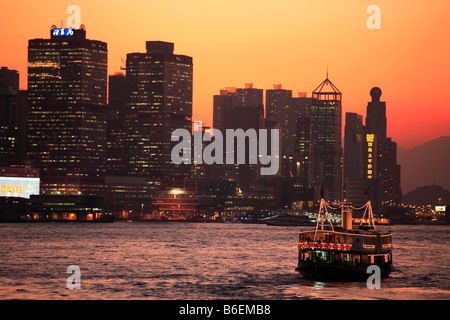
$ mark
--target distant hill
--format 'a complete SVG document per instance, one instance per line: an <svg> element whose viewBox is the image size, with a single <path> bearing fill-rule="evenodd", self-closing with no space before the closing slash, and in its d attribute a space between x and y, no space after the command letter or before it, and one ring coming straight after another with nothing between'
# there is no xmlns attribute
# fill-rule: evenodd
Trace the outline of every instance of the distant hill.
<svg viewBox="0 0 450 320"><path fill-rule="evenodd" d="M440 186L433 185L431 186L426 186L420 187L408 193L403 196L403 203L410 205L430 205L433 207L439 204L438 198L441 198L441 205L450 204L450 191L446 190Z"/></svg>
<svg viewBox="0 0 450 320"><path fill-rule="evenodd" d="M436 185L440 185L445 189L450 190L450 136L443 136L436 139L409 150L402 150L398 147L397 154L397 160L401 167L401 184L403 195L421 186Z"/></svg>

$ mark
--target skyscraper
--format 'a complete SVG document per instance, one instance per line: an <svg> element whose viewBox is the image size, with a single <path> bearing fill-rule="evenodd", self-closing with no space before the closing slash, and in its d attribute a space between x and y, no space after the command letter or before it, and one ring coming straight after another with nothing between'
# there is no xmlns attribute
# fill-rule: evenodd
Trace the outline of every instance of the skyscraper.
<svg viewBox="0 0 450 320"><path fill-rule="evenodd" d="M275 121L279 124L281 140L280 146L281 152L281 175L284 177L292 177L297 175L299 159L299 152L302 153L302 161L304 161L304 154L305 150L300 150L299 147L304 148L304 143L298 144L297 134L298 132L298 122L300 117L309 117L311 108L312 98L306 97L306 93L299 92L298 97L292 97L292 90L282 89L281 84L275 84L274 89L266 90L266 117ZM300 140L309 139L309 137L300 137Z"/></svg>
<svg viewBox="0 0 450 320"><path fill-rule="evenodd" d="M104 166L106 139L106 128L105 113L107 94L107 43L99 41L86 39L86 30L83 26L76 30L68 28L61 29L52 26L49 39L38 38L29 40L28 53L28 157L34 160L41 171L41 190L43 194L102 194L104 183Z"/></svg>
<svg viewBox="0 0 450 320"><path fill-rule="evenodd" d="M316 189L316 193L321 190L322 184L324 188L324 195L327 200L342 200L342 168L341 161L342 153L341 142L342 94L333 83L329 80L327 74L327 78L314 90L312 95L311 118L313 125L313 178Z"/></svg>
<svg viewBox="0 0 450 320"><path fill-rule="evenodd" d="M397 145L391 138L387 137L386 112L386 103L379 100L382 94L381 88L375 87L370 90L370 94L372 98L367 107L366 130L366 167L365 174L369 182L371 193L371 199L375 208L394 203L400 203L401 199L400 174L400 165L397 164Z"/></svg>
<svg viewBox="0 0 450 320"><path fill-rule="evenodd" d="M213 128L219 130L223 133L225 132L225 128L230 125L231 120L232 98L235 93L236 89L235 87L230 87L220 90L220 95L213 95Z"/></svg>
<svg viewBox="0 0 450 320"><path fill-rule="evenodd" d="M109 76L109 95L107 115L107 133L106 168L106 175L125 175L125 149L126 145L125 128L126 94L126 78L124 74L120 73Z"/></svg>
<svg viewBox="0 0 450 320"><path fill-rule="evenodd" d="M191 166L186 164L176 165L171 162L171 150L176 142L171 142L171 134L175 129L184 128L192 132L192 98L193 66L192 57L173 53L174 47L173 43L158 41L146 41L146 53L128 53L126 64L127 100L125 116L125 127L127 148L126 153L127 158L125 172L130 175L144 176L169 182L174 179L182 178L189 175L191 171Z"/></svg>
<svg viewBox="0 0 450 320"><path fill-rule="evenodd" d="M361 115L347 111L345 121L344 154L344 186L345 194L344 199L357 205L361 205L368 201L367 188L368 186L365 174L367 169L367 145L366 141L365 128L363 124L363 117Z"/></svg>
<svg viewBox="0 0 450 320"><path fill-rule="evenodd" d="M363 157L364 151L365 137L364 132L365 132L362 120L362 115L350 112L346 112L344 144L344 178L359 179L364 177L365 168L364 167L365 163Z"/></svg>
<svg viewBox="0 0 450 320"><path fill-rule="evenodd" d="M252 83L246 83L244 88L226 88L220 91L220 95L215 95L213 99L214 104L213 125L215 129L219 129L225 135L226 129L241 129L245 131L249 129L254 129L257 131L264 128L264 118L263 89L254 88ZM231 180L237 182L240 187L247 190L255 186L258 175L258 164L249 164L249 159L246 157L246 163L237 165L231 164L225 165L221 165L219 169L221 178L227 180ZM226 138L224 135L224 151L225 153Z"/></svg>
<svg viewBox="0 0 450 320"><path fill-rule="evenodd" d="M381 93L382 95L381 89L377 87L373 87L370 91L370 94L373 100L369 102L367 106L366 125L367 131L371 133L375 134L380 137L386 137L387 131L386 106L385 102L380 101Z"/></svg>
<svg viewBox="0 0 450 320"><path fill-rule="evenodd" d="M301 116L297 119L297 128L295 148L295 171L294 176L297 177L297 182L304 188L308 188L312 186L313 182L313 163L314 159L313 146L313 125L311 117L305 115Z"/></svg>

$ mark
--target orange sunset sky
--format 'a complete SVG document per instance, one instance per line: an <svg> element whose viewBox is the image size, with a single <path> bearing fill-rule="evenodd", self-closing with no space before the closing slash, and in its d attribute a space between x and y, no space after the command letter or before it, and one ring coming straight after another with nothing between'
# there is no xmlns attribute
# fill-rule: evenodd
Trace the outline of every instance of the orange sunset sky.
<svg viewBox="0 0 450 320"><path fill-rule="evenodd" d="M343 92L343 120L346 112L357 112L365 117L367 103L370 99L369 90L378 85L383 91L382 100L387 102L388 134L404 150L444 135L450 136L450 0L277 0L157 0L100 1L90 0L53 1L45 0L36 1L0 0L0 65L20 71L22 90L27 88L27 48L29 38L49 38L51 24L66 26L68 5L76 4L81 8L81 23L86 26L88 38L108 42L108 74L119 72L122 61L130 52L145 52L145 40L161 40L175 43L175 53L192 56L194 61L194 82L193 119L212 125L212 97L225 87L243 87L245 83L253 83L256 88L271 89L276 82L295 92L307 92L310 97L312 90L324 80L328 63L330 80ZM369 30L366 25L368 5L378 5L381 10L381 30Z"/></svg>

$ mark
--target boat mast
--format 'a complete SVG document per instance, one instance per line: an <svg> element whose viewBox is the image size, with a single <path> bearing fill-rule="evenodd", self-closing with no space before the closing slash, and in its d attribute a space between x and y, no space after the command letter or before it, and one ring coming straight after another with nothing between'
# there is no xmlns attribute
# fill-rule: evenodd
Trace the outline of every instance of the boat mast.
<svg viewBox="0 0 450 320"><path fill-rule="evenodd" d="M359 208L354 208L352 209L359 210L365 208L365 210L362 218L360 224L361 227L363 222L363 221L366 216L367 213L369 221L369 226L371 226L375 229L374 219L373 214L373 212L370 199L363 207Z"/></svg>
<svg viewBox="0 0 450 320"><path fill-rule="evenodd" d="M317 232L319 228L319 222L321 226L321 230L324 230L324 225L325 215L329 222L332 230L334 231L334 228L327 209L328 206L323 197L320 201L319 213L318 214L316 226L315 230L314 239L315 240Z"/></svg>

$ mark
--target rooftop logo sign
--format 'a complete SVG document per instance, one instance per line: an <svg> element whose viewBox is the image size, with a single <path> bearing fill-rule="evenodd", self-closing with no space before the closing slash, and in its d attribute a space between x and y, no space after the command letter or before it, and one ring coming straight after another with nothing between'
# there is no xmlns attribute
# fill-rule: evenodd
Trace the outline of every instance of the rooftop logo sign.
<svg viewBox="0 0 450 320"><path fill-rule="evenodd" d="M71 28L53 28L52 31L52 35L55 36L72 36L73 34L73 29Z"/></svg>

